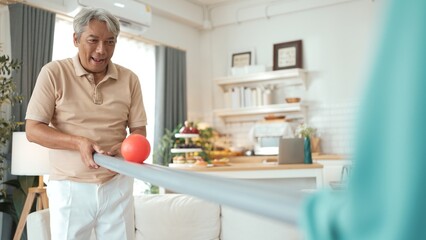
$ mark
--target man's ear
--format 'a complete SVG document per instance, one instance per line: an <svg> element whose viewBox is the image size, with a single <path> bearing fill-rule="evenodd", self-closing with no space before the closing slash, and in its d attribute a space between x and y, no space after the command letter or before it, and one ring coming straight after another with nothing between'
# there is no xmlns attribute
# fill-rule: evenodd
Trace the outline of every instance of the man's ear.
<svg viewBox="0 0 426 240"><path fill-rule="evenodd" d="M77 47L78 47L78 42L79 40L77 38L77 34L75 33L73 33L73 38L74 46Z"/></svg>

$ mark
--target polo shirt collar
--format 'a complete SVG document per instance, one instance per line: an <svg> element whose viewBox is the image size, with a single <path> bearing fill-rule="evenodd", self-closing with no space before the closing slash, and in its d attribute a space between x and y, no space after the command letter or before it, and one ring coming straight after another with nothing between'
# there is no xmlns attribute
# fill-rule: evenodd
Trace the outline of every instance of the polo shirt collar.
<svg viewBox="0 0 426 240"><path fill-rule="evenodd" d="M85 70L82 66L79 60L78 54L72 58L73 66L74 66L76 75L80 77L90 74L90 73ZM108 65L108 69L106 75L107 78L118 79L118 72L116 66L110 61Z"/></svg>

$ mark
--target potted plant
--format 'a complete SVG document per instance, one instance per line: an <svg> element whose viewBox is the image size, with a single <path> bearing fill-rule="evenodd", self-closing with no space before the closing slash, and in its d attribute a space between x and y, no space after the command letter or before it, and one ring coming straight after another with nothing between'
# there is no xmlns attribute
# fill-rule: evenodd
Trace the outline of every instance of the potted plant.
<svg viewBox="0 0 426 240"><path fill-rule="evenodd" d="M0 184L1 182L0 191L0 211L9 214L13 222L17 223L19 214L15 207L16 201L14 200L14 194L10 194L4 186L13 186L15 191L24 192L19 181L15 179L3 182L6 174L6 159L10 151L10 141L13 130L18 126L24 124L21 122L16 122L12 114L12 106L16 103L21 103L23 99L22 95L19 94L16 89L16 85L12 77L12 72L20 68L21 64L18 60L13 60L7 55L1 52L1 45L0 47ZM24 196L15 196L21 199L25 199L25 193Z"/></svg>
<svg viewBox="0 0 426 240"><path fill-rule="evenodd" d="M19 125L24 124L21 122L16 122L13 117L11 113L11 107L16 103L22 103L23 97L16 90L16 85L11 75L13 71L20 68L21 64L18 60L13 60L7 55L0 52L0 119L0 180L3 180L4 174L4 168L3 164L6 159L6 155L9 151L9 141L11 137L13 130Z"/></svg>

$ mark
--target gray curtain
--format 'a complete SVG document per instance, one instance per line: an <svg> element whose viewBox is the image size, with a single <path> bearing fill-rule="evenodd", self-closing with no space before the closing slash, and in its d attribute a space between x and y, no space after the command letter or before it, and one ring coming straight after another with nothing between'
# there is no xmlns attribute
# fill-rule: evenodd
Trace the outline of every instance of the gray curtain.
<svg viewBox="0 0 426 240"><path fill-rule="evenodd" d="M12 58L22 61L22 66L20 70L16 71L13 76L17 86L18 90L24 97L23 103L14 105L13 111L16 121L24 121L28 102L31 96L37 77L42 66L51 61L52 57L54 34L55 22L56 14L44 10L21 4L13 4L9 6L11 29L11 38ZM19 130L25 130L23 128Z"/></svg>
<svg viewBox="0 0 426 240"><path fill-rule="evenodd" d="M186 78L186 52L173 48L162 46L156 46L156 98L154 140L154 148L156 148L165 132L165 128L171 131L179 124L187 120L187 101Z"/></svg>

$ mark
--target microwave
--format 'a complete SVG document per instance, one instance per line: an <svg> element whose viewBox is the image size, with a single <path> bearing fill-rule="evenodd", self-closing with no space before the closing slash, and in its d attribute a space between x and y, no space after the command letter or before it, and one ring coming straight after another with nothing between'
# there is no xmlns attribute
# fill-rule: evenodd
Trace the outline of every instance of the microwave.
<svg viewBox="0 0 426 240"><path fill-rule="evenodd" d="M292 123L283 121L277 122L270 122L264 121L266 122L260 122L255 124L251 129L249 134L254 143L254 147L253 149L255 155L278 155L279 143L280 138L294 138L294 127Z"/></svg>

